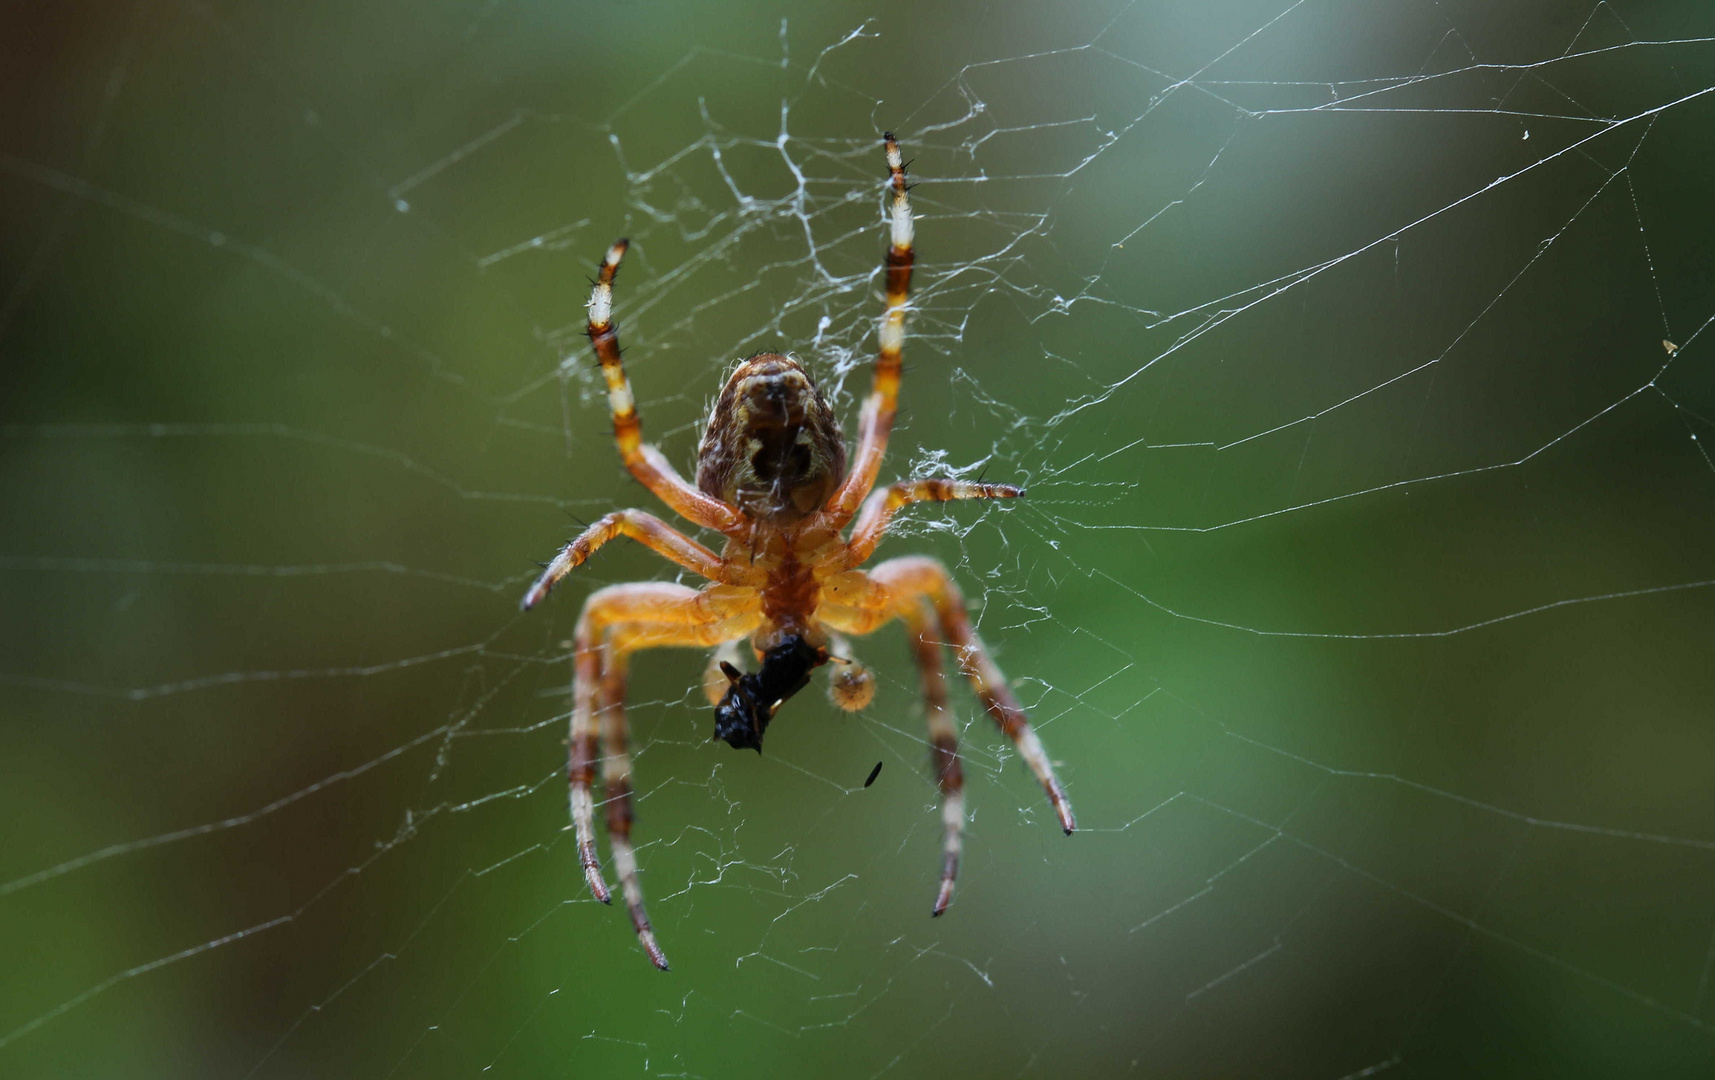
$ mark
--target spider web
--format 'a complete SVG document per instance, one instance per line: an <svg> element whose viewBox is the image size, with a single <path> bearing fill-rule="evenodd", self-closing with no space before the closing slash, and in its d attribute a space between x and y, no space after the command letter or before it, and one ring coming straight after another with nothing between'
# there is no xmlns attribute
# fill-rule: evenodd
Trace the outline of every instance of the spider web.
<svg viewBox="0 0 1715 1080"><path fill-rule="evenodd" d="M7 1075L801 1075L1705 1075L1715 1064L1715 800L1710 786L1715 500L1711 174L1715 21L1698 5L1264 2L1058 5L1053 12L838 4L812 12L369 5L356 11L148 2L18 29L1 150L3 439L0 1060ZM773 348L809 362L849 420L866 385L880 303L882 129L898 130L912 164L919 250L901 421L885 475L983 476L1028 487L1021 504L912 509L879 557L927 551L950 564L1067 781L1082 828L1068 840L1007 744L958 691L971 820L955 906L930 921L940 834L913 677L896 627L856 643L881 683L869 710L844 716L809 690L784 710L762 758L710 743L697 654L664 651L635 661L630 704L644 888L673 973L648 968L622 915L587 898L566 828L564 756L571 623L589 587L672 575L645 551L615 544L528 616L515 599L580 518L651 500L619 470L581 323L585 275L616 234L632 238L616 310L648 437L688 468L707 403L732 359Z"/></svg>

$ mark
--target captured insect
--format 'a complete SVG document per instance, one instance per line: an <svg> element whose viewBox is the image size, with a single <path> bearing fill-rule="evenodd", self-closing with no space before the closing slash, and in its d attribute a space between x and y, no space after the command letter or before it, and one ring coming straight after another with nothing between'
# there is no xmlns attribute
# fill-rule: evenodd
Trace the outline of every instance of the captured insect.
<svg viewBox="0 0 1715 1080"><path fill-rule="evenodd" d="M849 458L840 423L799 360L761 352L732 370L712 409L696 460L695 483L688 483L654 446L644 443L612 316L613 284L628 241L616 241L602 261L588 307L588 334L605 378L617 448L629 472L682 518L725 537L720 555L641 509L612 512L588 527L555 557L522 599L525 610L541 602L555 584L607 542L625 535L710 582L701 589L657 581L599 588L587 598L576 623L568 776L578 855L592 894L604 904L612 900L596 854L592 784L600 760L612 860L634 928L649 959L661 970L669 968L646 914L631 837L634 811L624 703L629 656L662 645L716 648L705 681L718 740L760 752L765 732L784 702L808 685L813 671L832 662L829 696L844 710L864 708L874 697L874 676L853 658L844 634L865 636L897 618L909 635L925 702L932 767L941 794L944 836L941 880L931 915L942 915L953 894L964 822L962 769L940 651L948 646L983 706L1041 783L1065 833L1076 828L1071 805L1027 716L971 625L961 593L942 564L921 555L894 558L863 572L897 510L920 501L1020 498L1020 487L932 478L903 480L873 493L897 411L906 310L914 256L914 224L900 149L892 133L885 136L891 235L885 263L886 297L871 391L860 409L857 446ZM751 673L738 668L746 638L758 667Z"/></svg>

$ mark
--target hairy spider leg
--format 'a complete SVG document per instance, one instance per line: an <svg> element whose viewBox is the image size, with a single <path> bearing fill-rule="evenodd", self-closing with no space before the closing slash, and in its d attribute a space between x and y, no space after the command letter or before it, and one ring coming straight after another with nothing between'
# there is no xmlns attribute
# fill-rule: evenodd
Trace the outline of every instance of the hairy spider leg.
<svg viewBox="0 0 1715 1080"><path fill-rule="evenodd" d="M950 903L960 859L964 818L963 772L959 755L957 727L948 706L945 676L941 653L943 643L924 604L920 601L903 608L901 617L906 626L914 659L918 667L928 730L931 764L940 794L943 825L943 862L940 885L931 914L939 917Z"/></svg>
<svg viewBox="0 0 1715 1080"><path fill-rule="evenodd" d="M568 740L568 779L570 787L570 805L579 856L592 895L604 904L612 900L601 872L595 844L592 788L597 742L598 697L606 653L608 632L613 624L627 621L688 619L699 624L709 619L694 607L698 592L687 587L668 583L641 583L603 588L589 595L580 613L574 635L574 663L573 707Z"/></svg>
<svg viewBox="0 0 1715 1080"><path fill-rule="evenodd" d="M616 872L634 930L650 961L661 971L669 970L669 964L655 937L646 910L638 874L636 855L630 839L634 816L625 706L628 656L610 647L601 674L598 694L603 755L602 759L607 829Z"/></svg>
<svg viewBox="0 0 1715 1080"><path fill-rule="evenodd" d="M1052 765L1025 712L970 624L962 596L943 565L927 557L909 556L885 561L869 571L869 578L893 596L894 604L902 606L925 597L933 606L948 645L955 650L960 667L988 714L1012 743L1044 789L1065 833L1070 834L1076 829L1074 814Z"/></svg>
<svg viewBox="0 0 1715 1080"><path fill-rule="evenodd" d="M854 526L846 553L846 569L857 567L870 558L884 536L895 511L913 503L926 501L939 502L972 499L1009 499L1023 497L1023 489L1011 485L971 483L940 478L901 481L871 495L865 504Z"/></svg>
<svg viewBox="0 0 1715 1080"><path fill-rule="evenodd" d="M624 464L634 477L677 513L698 525L728 532L741 524L742 518L734 508L688 484L656 448L642 442L641 423L630 386L623 367L617 331L612 319L612 284L629 241L621 238L610 247L599 269L588 307L587 330L607 387L615 440Z"/></svg>
<svg viewBox="0 0 1715 1080"><path fill-rule="evenodd" d="M608 832L617 876L637 935L651 961L663 971L668 966L647 919L630 832L634 820L624 706L625 676L630 654L642 649L665 646L714 646L750 633L761 619L753 590L730 586L711 586L700 591L672 583L634 583L608 587L591 594L580 614L575 638L573 701L569 758L572 812L580 860L593 895L604 903L611 901L595 855L591 786L599 719Z"/></svg>
<svg viewBox="0 0 1715 1080"><path fill-rule="evenodd" d="M570 810L575 832L578 858L592 895L603 904L610 904L611 897L600 867L594 836L594 809L591 791L597 750L597 738L594 720L597 707L595 697L600 684L603 645L588 638L581 626L575 643L573 709L568 740L568 774Z"/></svg>
<svg viewBox="0 0 1715 1080"><path fill-rule="evenodd" d="M722 581L729 577L719 556L703 545L679 532L655 516L637 509L626 509L606 515L588 527L553 559L521 600L521 609L528 610L543 600L558 581L586 561L602 546L619 536L630 537L678 565L711 580Z"/></svg>
<svg viewBox="0 0 1715 1080"><path fill-rule="evenodd" d="M886 259L886 308L878 327L878 350L871 392L860 411L859 438L849 473L824 507L838 528L851 518L876 482L896 415L902 371L905 317L914 258L913 221L901 152L892 132L887 134L884 143L889 175L891 236Z"/></svg>

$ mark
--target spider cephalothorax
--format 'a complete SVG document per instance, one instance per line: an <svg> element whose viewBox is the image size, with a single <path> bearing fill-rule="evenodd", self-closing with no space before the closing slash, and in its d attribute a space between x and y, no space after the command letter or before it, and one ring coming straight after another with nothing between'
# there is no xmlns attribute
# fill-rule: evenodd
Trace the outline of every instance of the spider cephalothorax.
<svg viewBox="0 0 1715 1080"><path fill-rule="evenodd" d="M846 473L846 448L838 421L809 375L795 358L765 352L742 362L733 372L716 401L699 450L696 482L699 489L736 507L755 520L779 526L798 521L820 508Z"/></svg>
<svg viewBox="0 0 1715 1080"><path fill-rule="evenodd" d="M1075 828L1070 806L1034 729L969 622L963 598L944 566L931 559L906 556L863 570L897 510L917 501L1018 498L1018 487L938 478L907 480L873 492L897 409L906 308L913 262L913 224L900 150L891 135L885 136L891 228L873 388L862 407L850 470L839 422L798 360L770 352L739 363L715 403L700 450L694 487L656 449L645 443L612 321L612 283L628 243L620 240L606 253L590 300L588 332L608 389L616 443L630 473L682 517L725 538L720 555L642 510L606 514L565 547L524 595L525 609L542 601L554 584L617 536L629 536L710 583L701 589L661 581L616 585L592 592L579 614L573 645L574 676L568 774L578 857L592 893L605 904L611 897L596 854L592 784L600 762L613 863L638 937L655 966L668 968L646 916L631 837L632 797L624 701L629 656L660 645L717 648L703 686L716 710L715 736L736 748L756 748L782 703L806 686L815 668L831 663L830 697L843 709L863 709L874 696L874 678L852 658L842 634L865 635L896 619L905 625L920 674L934 777L942 797L943 845L941 881L931 914L940 915L951 901L965 816L957 731L947 700L941 651L950 649L980 702L1041 783L1066 834ZM737 643L746 641L761 667L753 674L739 670Z"/></svg>

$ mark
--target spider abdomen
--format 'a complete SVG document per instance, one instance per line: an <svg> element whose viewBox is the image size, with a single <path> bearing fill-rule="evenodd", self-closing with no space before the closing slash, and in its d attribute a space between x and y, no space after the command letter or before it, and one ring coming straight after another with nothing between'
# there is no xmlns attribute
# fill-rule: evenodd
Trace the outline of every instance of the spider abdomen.
<svg viewBox="0 0 1715 1080"><path fill-rule="evenodd" d="M755 520L780 525L799 521L822 506L844 477L847 455L839 423L811 378L797 359L765 352L743 362L733 371L716 401L698 454L697 488L736 507Z"/></svg>

